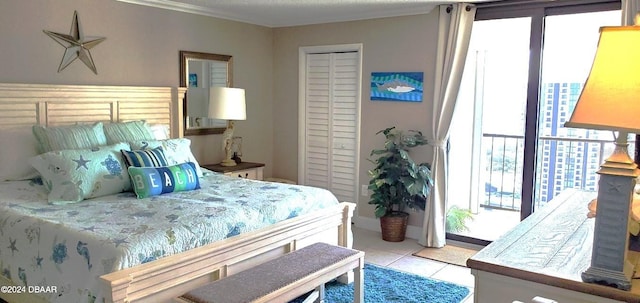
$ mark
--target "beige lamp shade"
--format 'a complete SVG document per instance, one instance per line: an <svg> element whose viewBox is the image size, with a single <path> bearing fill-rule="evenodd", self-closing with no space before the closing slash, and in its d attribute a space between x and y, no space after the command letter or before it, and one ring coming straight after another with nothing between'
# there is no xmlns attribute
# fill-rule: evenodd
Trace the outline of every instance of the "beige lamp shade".
<svg viewBox="0 0 640 303"><path fill-rule="evenodd" d="M227 120L246 120L246 113L245 90L240 88L218 87L210 87L209 99L208 118Z"/></svg>
<svg viewBox="0 0 640 303"><path fill-rule="evenodd" d="M587 80L570 119L564 126L581 128L620 131L632 133L640 133L640 26L624 26L622 27L601 27L600 32L600 38L593 65Z"/></svg>

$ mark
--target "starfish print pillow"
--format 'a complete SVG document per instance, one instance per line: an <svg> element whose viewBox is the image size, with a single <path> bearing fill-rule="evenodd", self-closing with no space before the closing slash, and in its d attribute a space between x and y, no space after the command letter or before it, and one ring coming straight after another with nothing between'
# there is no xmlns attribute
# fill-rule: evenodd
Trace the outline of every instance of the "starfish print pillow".
<svg viewBox="0 0 640 303"><path fill-rule="evenodd" d="M49 192L47 201L51 204L62 204L75 203L87 199L129 191L131 187L129 176L120 150L130 150L129 143L118 143L118 144L87 149L53 151L39 155L30 159L30 164L40 173L44 185Z"/></svg>

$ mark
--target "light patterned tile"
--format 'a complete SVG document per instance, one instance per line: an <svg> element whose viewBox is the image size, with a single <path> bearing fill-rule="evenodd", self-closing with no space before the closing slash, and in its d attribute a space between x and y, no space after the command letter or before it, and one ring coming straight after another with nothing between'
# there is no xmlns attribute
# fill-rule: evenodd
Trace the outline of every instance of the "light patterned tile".
<svg viewBox="0 0 640 303"><path fill-rule="evenodd" d="M439 280L446 281L473 288L475 279L471 273L469 268L453 265L447 264L446 266L437 272L431 277Z"/></svg>
<svg viewBox="0 0 640 303"><path fill-rule="evenodd" d="M387 266L397 260L403 257L403 255L393 253L384 251L372 250L365 250L365 262L381 266Z"/></svg>
<svg viewBox="0 0 640 303"><path fill-rule="evenodd" d="M354 236L354 242L353 247L356 249L365 251L370 250L376 250L390 252L396 254L405 255L413 253L422 248L415 239L410 239L408 238L401 242L389 242L382 240L381 234L379 232L371 231L359 228L353 228Z"/></svg>
<svg viewBox="0 0 640 303"><path fill-rule="evenodd" d="M353 230L353 244L354 248L360 247L362 248L366 248L371 246L378 242L379 234L373 231L366 230L361 228L353 227L352 232Z"/></svg>
<svg viewBox="0 0 640 303"><path fill-rule="evenodd" d="M412 256L404 256L390 264L388 267L402 271L411 273L427 277L430 277L436 273L444 268L446 264L422 258Z"/></svg>
<svg viewBox="0 0 640 303"><path fill-rule="evenodd" d="M375 249L381 250L395 253L405 255L409 255L413 253L422 248L415 239L411 239L407 238L402 242L389 242L385 241L380 238L380 241L376 244Z"/></svg>

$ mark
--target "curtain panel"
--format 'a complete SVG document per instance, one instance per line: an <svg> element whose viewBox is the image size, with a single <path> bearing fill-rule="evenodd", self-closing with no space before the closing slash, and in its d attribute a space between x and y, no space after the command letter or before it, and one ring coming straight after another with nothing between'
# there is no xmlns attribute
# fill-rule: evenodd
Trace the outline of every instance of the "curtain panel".
<svg viewBox="0 0 640 303"><path fill-rule="evenodd" d="M621 11L622 9L622 20L621 25L633 25L637 24L640 25L640 21L636 22L636 19L640 10L640 0L622 0Z"/></svg>
<svg viewBox="0 0 640 303"><path fill-rule="evenodd" d="M432 133L429 142L433 148L432 171L434 186L425 210L425 216L421 236L418 242L422 245L430 247L443 247L445 243L445 218L447 202L447 157L446 144L467 54L472 26L475 18L476 6L465 3L439 5L439 26L434 83L432 119Z"/></svg>

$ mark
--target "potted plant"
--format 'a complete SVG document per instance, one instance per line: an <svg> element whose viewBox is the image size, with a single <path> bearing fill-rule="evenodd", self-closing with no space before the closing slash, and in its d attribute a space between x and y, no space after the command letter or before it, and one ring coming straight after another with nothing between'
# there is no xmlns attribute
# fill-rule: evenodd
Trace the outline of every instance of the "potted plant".
<svg viewBox="0 0 640 303"><path fill-rule="evenodd" d="M426 145L427 141L421 132L411 130L405 133L393 127L379 131L376 135L382 133L386 139L383 149L375 149L371 151L370 157L376 157L372 161L376 166L368 172L370 177L368 188L372 193L369 204L375 205L375 216L380 219L383 240L394 242L404 241L409 214L404 211L408 208L424 210L427 198L433 183L429 163L416 164L409 154L409 149L417 146Z"/></svg>
<svg viewBox="0 0 640 303"><path fill-rule="evenodd" d="M448 210L446 214L446 221L445 228L446 232L451 232L455 233L464 231L468 231L469 229L466 224L470 220L474 219L472 212L466 209L461 208L457 206L453 205Z"/></svg>

